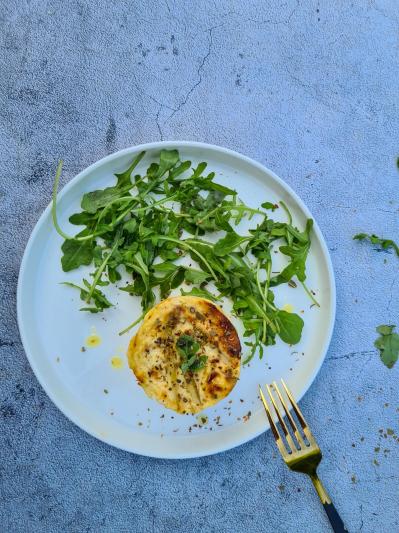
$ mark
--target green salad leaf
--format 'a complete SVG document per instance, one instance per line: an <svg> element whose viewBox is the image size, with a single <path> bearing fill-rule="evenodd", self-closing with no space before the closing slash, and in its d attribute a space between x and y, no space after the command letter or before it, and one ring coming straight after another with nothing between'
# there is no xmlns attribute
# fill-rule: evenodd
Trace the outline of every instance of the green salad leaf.
<svg viewBox="0 0 399 533"><path fill-rule="evenodd" d="M200 343L193 338L192 336L188 335L181 335L176 343L176 348L181 357L181 363L180 367L183 373L188 371L192 372L196 372L204 367L208 358L204 355L199 355L198 353L200 349Z"/></svg>
<svg viewBox="0 0 399 533"><path fill-rule="evenodd" d="M63 254L61 260L63 271L67 272L75 269L83 265L90 265L94 258L94 245L93 241L79 241L72 239L64 241L61 247Z"/></svg>
<svg viewBox="0 0 399 533"><path fill-rule="evenodd" d="M381 361L389 368L392 368L398 359L399 355L399 335L393 331L397 327L393 325L381 325L376 328L376 330L380 335L376 340L374 344L379 349Z"/></svg>
<svg viewBox="0 0 399 533"><path fill-rule="evenodd" d="M229 231L225 236L216 243L213 249L213 253L218 256L225 256L234 251L238 247L242 244L250 239L250 237L244 237L237 234L233 231Z"/></svg>
<svg viewBox="0 0 399 533"><path fill-rule="evenodd" d="M370 243L379 245L383 250L393 249L399 258L399 247L397 243L391 239L386 239L376 236L378 235L372 234L371 235L364 233L359 233L354 236L353 239L362 241L363 240L369 240Z"/></svg>
<svg viewBox="0 0 399 533"><path fill-rule="evenodd" d="M285 311L281 310L277 312L277 322L279 326L279 335L282 340L288 344L296 344L300 341L303 327L304 323L301 317L294 313L289 313Z"/></svg>

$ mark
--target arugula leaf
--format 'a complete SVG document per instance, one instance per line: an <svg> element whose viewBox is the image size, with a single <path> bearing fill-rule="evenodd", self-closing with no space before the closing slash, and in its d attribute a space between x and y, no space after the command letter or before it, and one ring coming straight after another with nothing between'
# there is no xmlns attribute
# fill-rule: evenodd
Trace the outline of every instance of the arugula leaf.
<svg viewBox="0 0 399 533"><path fill-rule="evenodd" d="M105 296L99 289L95 288L91 295L91 299L94 305L93 307L84 307L79 310L88 311L92 313L97 313L104 310L104 309L109 308L113 305ZM61 284L80 290L80 299L86 302L89 294L90 286L89 282L84 279L83 282L85 288L70 282L64 282Z"/></svg>
<svg viewBox="0 0 399 533"><path fill-rule="evenodd" d="M159 272L173 272L180 267L171 262L166 261L166 262L155 264L152 267L154 271Z"/></svg>
<svg viewBox="0 0 399 533"><path fill-rule="evenodd" d="M172 181L185 172L191 167L191 161L185 161L180 164L180 165L173 167L175 168L170 169L169 180L170 181Z"/></svg>
<svg viewBox="0 0 399 533"><path fill-rule="evenodd" d="M202 162L200 163L199 163L194 171L193 176L192 174L192 179L196 179L196 178L200 177L206 168L207 167L207 163L206 162Z"/></svg>
<svg viewBox="0 0 399 533"><path fill-rule="evenodd" d="M93 260L94 246L92 241L78 241L73 239L69 239L64 241L61 247L63 254L61 261L63 271L66 272L73 270L83 265L90 265Z"/></svg>
<svg viewBox="0 0 399 533"><path fill-rule="evenodd" d="M299 242L299 239L294 240L291 245L285 245L280 247L279 250L284 254L291 257L291 262L280 273L271 280L270 285L273 286L288 282L295 276L297 277L299 281L304 282L306 278L306 262L311 243L310 238L310 232L313 225L313 221L308 219L305 232L300 237L306 242Z"/></svg>
<svg viewBox="0 0 399 533"><path fill-rule="evenodd" d="M92 295L95 290L97 284L100 284L101 280L102 274L112 256L116 250L118 246L120 246L123 242L123 238L121 238L121 234L120 230L117 230L112 248L102 259L101 263L96 270L93 276L93 281L90 287L87 297L87 303L89 303L91 299Z"/></svg>
<svg viewBox="0 0 399 533"><path fill-rule="evenodd" d="M268 210L272 210L274 212L279 206L270 202L265 202L261 204L261 207Z"/></svg>
<svg viewBox="0 0 399 533"><path fill-rule="evenodd" d="M220 300L221 299L217 297L207 290L202 288L193 287L190 291L186 291L183 289L179 290L183 296L195 296L204 298L216 302Z"/></svg>
<svg viewBox="0 0 399 533"><path fill-rule="evenodd" d="M133 170L141 160L145 154L145 152L141 152L135 159L130 166L125 172L114 174L117 178L117 184L112 187L108 187L102 190L98 190L87 193L83 195L81 203L81 208L91 214L96 213L98 209L107 207L108 205L122 197L135 185L131 181L130 177Z"/></svg>
<svg viewBox="0 0 399 533"><path fill-rule="evenodd" d="M381 245L380 246L383 250L387 250L392 248L396 253L399 258L399 246L393 240L381 238L374 234L359 233L354 236L353 239L362 241L363 240L369 240L373 244Z"/></svg>
<svg viewBox="0 0 399 533"><path fill-rule="evenodd" d="M221 239L216 243L214 247L214 251L215 255L220 256L224 256L234 251L237 247L250 239L250 237L243 237L239 235L233 231L228 233Z"/></svg>
<svg viewBox="0 0 399 533"><path fill-rule="evenodd" d="M281 310L277 312L276 320L279 326L279 331L278 333L281 339L288 344L296 344L300 341L303 327L304 323L301 317L294 313L289 313L285 311Z"/></svg>
<svg viewBox="0 0 399 533"><path fill-rule="evenodd" d="M131 218L131 219L125 222L123 226L124 231L125 231L130 234L134 234L136 230L138 224L136 219L135 218Z"/></svg>
<svg viewBox="0 0 399 533"><path fill-rule="evenodd" d="M219 196L213 195L212 194L211 198L218 198L219 202L215 202L216 206L224 197L229 195L233 196L238 195L236 191L220 184L216 183L208 179L204 179L200 185L203 190L208 190L215 193L219 193Z"/></svg>
<svg viewBox="0 0 399 533"><path fill-rule="evenodd" d="M157 177L163 176L166 172L174 167L179 161L179 154L177 150L162 150L160 154L160 161L159 168L157 173Z"/></svg>
<svg viewBox="0 0 399 533"><path fill-rule="evenodd" d="M69 222L72 224L77 225L84 225L89 226L96 220L95 217L91 214L87 212L83 211L82 212L74 214L69 218Z"/></svg>
<svg viewBox="0 0 399 533"><path fill-rule="evenodd" d="M197 371L205 367L208 358L204 355L198 355L198 351L200 350L200 344L192 336L188 335L181 335L176 343L176 348L181 357L181 365L180 367L183 373L188 371L193 372Z"/></svg>
<svg viewBox="0 0 399 533"><path fill-rule="evenodd" d="M168 297L171 291L181 285L184 279L184 267L178 267L174 269L176 270L170 272L163 277L159 282L160 291L160 295L162 299Z"/></svg>
<svg viewBox="0 0 399 533"><path fill-rule="evenodd" d="M121 197L121 190L116 187L109 187L103 190L98 190L94 191L84 194L81 203L81 208L89 213L93 214L99 209L107 206L108 204Z"/></svg>
<svg viewBox="0 0 399 533"><path fill-rule="evenodd" d="M140 162L144 156L145 155L145 151L141 151L136 157L126 171L125 171L121 173L114 173L117 178L117 185L116 187L120 189L123 188L123 189L130 185L131 187L131 175L133 171Z"/></svg>
<svg viewBox="0 0 399 533"><path fill-rule="evenodd" d="M212 277L209 273L197 270L190 268L186 268L185 271L185 279L188 283L199 284L200 284L207 281Z"/></svg>
<svg viewBox="0 0 399 533"><path fill-rule="evenodd" d="M284 282L289 282L295 275L299 281L304 281L306 278L306 260L309 249L310 243L304 246L300 245L294 245L290 246L286 245L280 247L280 251L284 254L290 256L292 260L286 268L277 276L272 281L272 286Z"/></svg>
<svg viewBox="0 0 399 533"><path fill-rule="evenodd" d="M399 355L399 335L393 331L397 327L393 325L381 325L376 328L376 331L381 335L376 340L374 344L379 349L381 361L389 368L392 368L398 359Z"/></svg>

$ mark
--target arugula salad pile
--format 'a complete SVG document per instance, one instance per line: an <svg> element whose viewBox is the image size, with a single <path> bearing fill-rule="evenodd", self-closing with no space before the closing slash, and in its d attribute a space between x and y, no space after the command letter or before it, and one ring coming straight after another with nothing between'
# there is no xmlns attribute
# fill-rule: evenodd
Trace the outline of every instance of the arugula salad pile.
<svg viewBox="0 0 399 533"><path fill-rule="evenodd" d="M119 289L140 298L143 314L121 334L136 325L159 298L164 299L174 290L184 283L190 290L180 289L181 294L204 297L215 301L225 297L231 299L234 313L243 321L249 354L244 363L250 360L258 349L261 358L265 346L275 344L277 334L286 344L297 344L301 338L303 321L299 315L279 309L274 302L273 287L286 283L296 287L295 278L302 285L314 304L319 305L305 284L306 274L306 261L311 242L310 237L313 221L309 219L303 232L296 228L288 208L282 201L277 205L265 201L258 210L248 207L239 200L235 191L214 181L215 173L206 173L207 164L203 162L193 169L190 161L181 161L177 150L162 150L158 163L152 162L143 175L134 174L134 170L144 157L144 151L137 156L126 171L116 174L116 185L84 194L81 201L82 211L71 216L69 220L73 225L85 227L74 236L67 235L58 224L56 207L57 191L63 162L58 165L54 186L52 212L54 227L65 240L62 245L62 268L66 273L83 265L93 265L93 272L79 285L68 282L64 284L78 289L84 305L81 310L96 313L113 306L102 291L103 286L118 283L124 268L131 282ZM289 262L278 274L274 273L272 257L273 246L286 256ZM256 216L257 224L245 235L237 234L236 227L244 218L251 220ZM287 222L276 222L269 215L279 207L286 212ZM180 263L183 256L188 256L196 265L195 269ZM216 243L209 241L209 235L222 232Z"/></svg>

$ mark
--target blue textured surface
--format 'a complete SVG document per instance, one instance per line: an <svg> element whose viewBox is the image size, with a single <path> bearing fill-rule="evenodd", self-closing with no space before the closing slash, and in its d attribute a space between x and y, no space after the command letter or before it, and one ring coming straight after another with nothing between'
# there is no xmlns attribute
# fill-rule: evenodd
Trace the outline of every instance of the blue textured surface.
<svg viewBox="0 0 399 533"><path fill-rule="evenodd" d="M310 207L327 239L337 277L337 320L330 351L318 377L301 404L325 454L320 473L350 531L369 533L398 531L399 419L398 366L390 371L383 366L373 346L376 324L399 323L398 260L392 253L379 253L370 246L352 242L352 234L362 230L399 238L398 172L394 164L399 151L398 66L399 20L396 1L308 1L262 2L217 1L76 2L24 1L0 3L0 177L1 223L0 450L0 530L7 532L217 532L329 532L329 524L307 479L288 471L278 456L270 433L225 454L197 460L171 462L130 455L98 442L70 423L50 402L31 372L18 336L15 302L18 268L30 231L49 200L56 160L65 158L64 183L92 162L122 147L160 139L198 140L227 146L263 162L289 183Z"/></svg>

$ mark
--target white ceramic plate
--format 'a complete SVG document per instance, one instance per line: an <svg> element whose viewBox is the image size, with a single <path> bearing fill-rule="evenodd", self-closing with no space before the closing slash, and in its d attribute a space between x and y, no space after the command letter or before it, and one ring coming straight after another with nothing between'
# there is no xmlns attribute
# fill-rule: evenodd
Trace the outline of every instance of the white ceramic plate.
<svg viewBox="0 0 399 533"><path fill-rule="evenodd" d="M140 315L140 301L113 287L106 287L105 292L116 306L98 315L81 312L78 292L59 283L66 280L79 283L89 269L84 268L68 273L62 272L60 263L62 238L54 230L49 206L42 215L31 235L21 265L18 287L18 319L21 336L28 359L37 378L51 399L66 416L83 429L104 442L135 453L162 458L180 458L195 457L221 452L250 440L267 429L265 414L258 398L258 384L283 377L291 388L296 398L300 399L313 381L324 359L331 337L335 314L335 283L329 254L318 225L314 225L311 250L307 265L309 287L314 290L322 308L310 307L311 302L300 286L295 289L284 286L275 290L278 305L290 304L303 317L305 324L301 343L292 348L278 340L276 345L267 349L262 360L255 356L250 365L242 368L241 378L229 396L214 407L205 411L209 422L199 427L197 417L177 414L148 399L128 367L125 353L131 334L119 337L118 332ZM293 213L295 223L301 228L311 214L295 193L273 173L261 165L237 153L220 147L195 142L162 142L128 148L104 158L80 173L59 194L58 210L61 227L72 235L77 229L68 222L69 215L80 210L79 205L83 193L110 185L114 182L113 173L125 170L135 155L143 149L148 153L136 171L140 174L163 148L178 148L182 159L190 159L194 165L202 161L208 162L208 169L216 172L216 180L237 190L240 198L250 206L257 207L263 202L284 200ZM101 340L101 344L93 348L86 347L86 339L94 329ZM272 218L284 220L284 214L279 208ZM110 362L115 356L123 368L114 368ZM238 331L243 332L240 323L235 320Z"/></svg>

